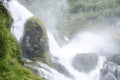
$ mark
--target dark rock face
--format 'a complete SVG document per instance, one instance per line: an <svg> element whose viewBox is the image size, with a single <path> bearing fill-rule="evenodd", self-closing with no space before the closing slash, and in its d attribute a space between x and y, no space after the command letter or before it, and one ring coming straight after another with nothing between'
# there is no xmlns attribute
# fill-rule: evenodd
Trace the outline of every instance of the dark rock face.
<svg viewBox="0 0 120 80"><path fill-rule="evenodd" d="M120 54L113 54L115 55L111 55L110 57L107 57L107 60L115 63L119 65L120 65Z"/></svg>
<svg viewBox="0 0 120 80"><path fill-rule="evenodd" d="M30 18L27 22L26 20L25 26L24 37L23 35L22 43L23 57L31 59L41 58L39 59L42 60L42 62L50 62L47 60L50 60L48 53L49 53L48 40L46 32L40 20L34 17Z"/></svg>
<svg viewBox="0 0 120 80"><path fill-rule="evenodd" d="M101 69L101 76L103 77L107 75L108 73L112 73L114 75L115 74L116 76L116 73L117 65L111 62L104 62L103 67L103 69Z"/></svg>
<svg viewBox="0 0 120 80"><path fill-rule="evenodd" d="M24 53L24 57L30 57L28 58L38 57L42 56L45 52L46 48L45 45L45 41L47 40L41 39L41 35L42 33L40 28L36 27L37 28L34 28L27 32L23 38L23 44L24 42L23 46L24 44L23 48L24 46L23 51L27 52L26 53L25 55ZM29 55L27 55L28 52Z"/></svg>
<svg viewBox="0 0 120 80"><path fill-rule="evenodd" d="M73 58L72 63L73 67L79 71L82 72L80 71L85 72L89 72L95 68L97 64L98 60L98 56L95 54L78 54Z"/></svg>
<svg viewBox="0 0 120 80"><path fill-rule="evenodd" d="M107 62L109 61L105 62L104 61L103 68L101 70L101 75L100 80L120 80L120 69L119 65L116 64L112 62Z"/></svg>

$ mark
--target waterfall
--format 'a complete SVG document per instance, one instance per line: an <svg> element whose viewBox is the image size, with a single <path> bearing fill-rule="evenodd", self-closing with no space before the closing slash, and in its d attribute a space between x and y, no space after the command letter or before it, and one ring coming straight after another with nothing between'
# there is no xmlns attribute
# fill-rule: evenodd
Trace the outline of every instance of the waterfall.
<svg viewBox="0 0 120 80"><path fill-rule="evenodd" d="M80 54L85 53L85 54L88 53L99 53L99 48L101 51L101 48L105 49L106 46L109 39L104 38L106 37L105 35L95 34L94 34L90 32L85 32L81 33L78 35L71 41L63 47L58 47L58 45L53 36L52 33L48 32L49 35L50 49L52 53L52 55L53 55L58 58L59 58L59 62L65 66L68 70L68 71L76 78L72 80L99 80L100 70L102 67L103 62L106 61L105 57L101 56L99 56L99 57L96 68L90 72L89 73L79 72L73 68L72 64L71 66L71 61L74 56L79 53L82 53ZM109 50L114 48L114 47L111 46L115 46L113 42L112 41L110 42L113 44L107 45L111 48L108 50L104 50L105 52L109 52Z"/></svg>
<svg viewBox="0 0 120 80"><path fill-rule="evenodd" d="M25 8L25 7L18 3L19 2L15 0L11 0L13 1L8 2L6 8L7 6L7 8L11 13L13 17L14 21L13 25L11 29L11 31L17 39L19 42L22 36L23 36L24 28L24 24L27 19L33 16L34 15ZM37 70L39 73L38 72L39 75L44 77L50 80L58 80L56 79L61 80L63 79L68 80L72 80L68 78L58 72L50 67L46 65L43 65L43 63L42 62L41 66L44 67L45 68L43 68L37 67L36 65L36 67L32 65L27 65L26 63L26 66L28 66L32 68ZM31 61L26 59L26 61L31 62ZM37 63L40 64L40 62ZM47 69L43 69L46 68L48 69L46 70Z"/></svg>
<svg viewBox="0 0 120 80"><path fill-rule="evenodd" d="M24 24L27 19L33 16L34 15L30 12L24 7L15 0L11 0L13 1L8 2L8 8L7 6L8 9L11 13L14 20L11 30L12 33L14 34L18 41L20 41L21 36L22 37L24 30Z"/></svg>
<svg viewBox="0 0 120 80"><path fill-rule="evenodd" d="M113 54L115 52L114 49L116 50L115 44L112 40L108 35L106 35L99 33L93 33L89 31L82 32L78 34L68 43L65 46L61 47L57 44L57 42L54 37L52 33L53 32L47 31L49 40L50 49L51 53L54 57L58 58L58 62L63 65L67 69L69 73L73 75L73 78L66 77L64 74L60 73L53 68L52 68L45 64L38 61L35 63L39 65L26 64L26 66L28 66L36 70L38 75L41 76L45 77L48 80L99 80L100 74L100 70L102 67L104 61L106 60L104 56L98 54L102 51L106 53L111 53L111 49ZM24 24L25 22L28 18L33 16L33 14L31 13L24 7L15 0L11 0L13 1L8 2L8 9L11 13L13 17L14 21L13 25L11 29L11 32L14 34L19 42L23 34L24 28ZM86 72L79 72L77 69L73 68L72 61L72 60L76 54L77 56L78 52L80 54L87 54L94 53L98 55L98 59L97 64L95 68L89 72L85 73ZM42 12L41 15L48 16L43 18L47 24L46 26L50 28L51 26L54 27L56 26L56 23L58 16L53 16L53 15L57 15L57 11L53 14L51 13L54 12L54 6L47 11L45 15L43 14L46 12ZM48 7L44 9L47 10ZM28 63L31 62L30 60ZM55 0L53 0L54 3ZM105 48L108 47L108 49ZM63 1L65 0L61 0ZM39 67L40 66L42 67Z"/></svg>

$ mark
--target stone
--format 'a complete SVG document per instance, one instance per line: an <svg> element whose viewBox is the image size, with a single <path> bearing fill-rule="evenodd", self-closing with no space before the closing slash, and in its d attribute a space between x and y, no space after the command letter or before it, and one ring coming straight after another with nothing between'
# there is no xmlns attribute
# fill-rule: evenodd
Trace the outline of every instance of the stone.
<svg viewBox="0 0 120 80"><path fill-rule="evenodd" d="M21 44L23 53L23 57L34 60L39 60L45 63L50 64L50 60L51 62L49 52L48 39L47 34L42 22L40 21L41 20L35 17L31 17L33 18L28 19L25 24L24 34Z"/></svg>
<svg viewBox="0 0 120 80"><path fill-rule="evenodd" d="M119 65L120 65L120 54L113 54L115 55L111 55L110 57L107 57L107 60L115 63Z"/></svg>
<svg viewBox="0 0 120 80"><path fill-rule="evenodd" d="M116 75L117 79L120 80L120 66L118 66L116 72L117 70Z"/></svg>
<svg viewBox="0 0 120 80"><path fill-rule="evenodd" d="M104 62L104 64L103 64L103 68L101 69L101 75L100 75L101 77L100 78L102 78L102 80L103 80L103 78L106 78L104 80L106 79L106 80L109 80L109 78L108 78L110 76L110 80L115 80L114 77L119 80L118 78L119 78L119 73L120 73L120 70L119 70L118 65L112 62L109 62L109 61ZM106 77L106 75L108 76ZM115 76L113 77L113 76ZM112 78L111 78L112 77ZM106 79L107 78L107 79Z"/></svg>
<svg viewBox="0 0 120 80"><path fill-rule="evenodd" d="M103 77L104 78L100 80L117 80L115 76L111 73L109 73Z"/></svg>
<svg viewBox="0 0 120 80"><path fill-rule="evenodd" d="M72 66L76 69L81 72L82 70L82 72L86 72L87 73L96 68L96 67L98 60L98 56L95 54L92 53L88 54L78 54L73 57L72 62Z"/></svg>

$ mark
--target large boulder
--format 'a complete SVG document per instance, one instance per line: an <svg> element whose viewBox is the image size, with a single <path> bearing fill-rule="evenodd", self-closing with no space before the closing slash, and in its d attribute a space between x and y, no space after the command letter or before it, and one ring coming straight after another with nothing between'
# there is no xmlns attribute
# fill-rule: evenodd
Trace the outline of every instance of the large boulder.
<svg viewBox="0 0 120 80"><path fill-rule="evenodd" d="M74 68L81 72L81 71L84 72L89 72L95 68L97 64L98 60L98 56L96 54L90 53L92 54L78 54L75 56L74 57L72 60L72 64Z"/></svg>
<svg viewBox="0 0 120 80"><path fill-rule="evenodd" d="M22 41L22 47L23 53L23 57L35 60L35 59L39 60L38 59L45 63L50 64L50 58L48 53L49 53L48 41L47 34L44 27L43 28L43 24L38 18L32 17L33 18L29 18L26 22L25 24L24 35Z"/></svg>

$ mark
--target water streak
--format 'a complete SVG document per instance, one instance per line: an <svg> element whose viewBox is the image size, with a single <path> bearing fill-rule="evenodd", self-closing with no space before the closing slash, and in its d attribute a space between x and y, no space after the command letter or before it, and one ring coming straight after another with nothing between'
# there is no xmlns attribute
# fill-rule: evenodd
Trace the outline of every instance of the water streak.
<svg viewBox="0 0 120 80"><path fill-rule="evenodd" d="M11 29L11 32L14 34L18 41L20 41L21 37L23 36L24 26L25 21L29 18L33 16L34 15L25 8L25 7L20 4L15 0L10 1L8 4L8 8L7 6L8 9L11 13L14 20L14 22Z"/></svg>

